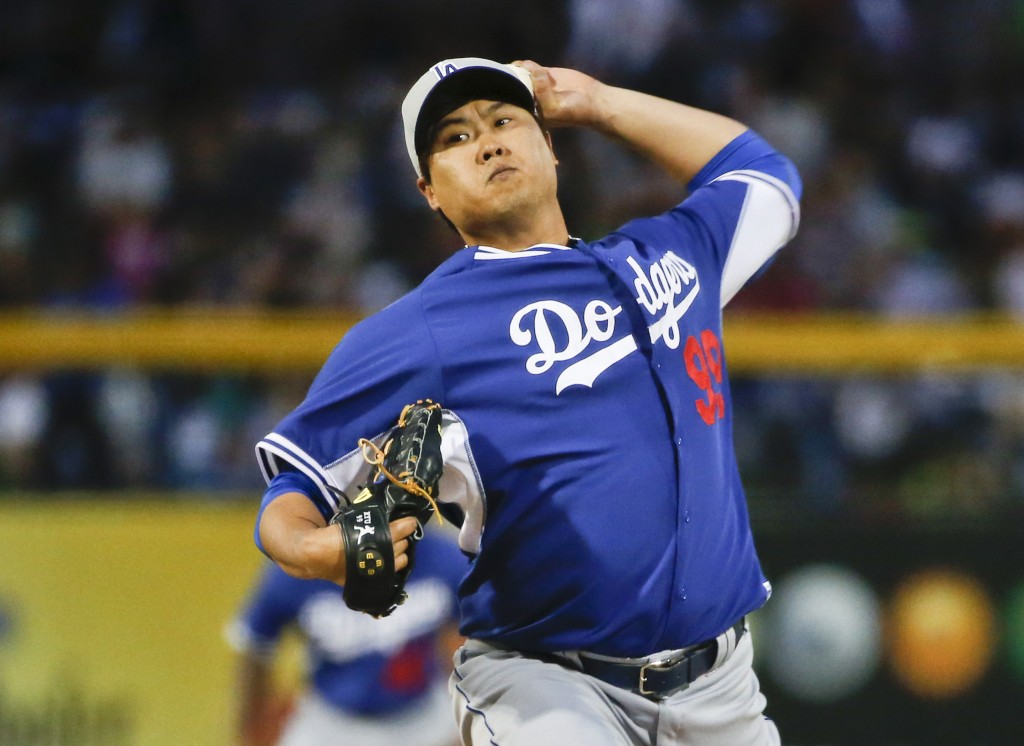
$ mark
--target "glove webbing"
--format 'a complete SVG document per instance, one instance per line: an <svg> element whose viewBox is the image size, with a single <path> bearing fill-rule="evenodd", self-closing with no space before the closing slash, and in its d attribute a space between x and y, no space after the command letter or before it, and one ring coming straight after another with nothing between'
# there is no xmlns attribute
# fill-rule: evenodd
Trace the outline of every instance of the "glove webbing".
<svg viewBox="0 0 1024 746"><path fill-rule="evenodd" d="M370 440L362 437L358 442L364 459L369 464L376 467L388 480L400 488L426 499L429 503L439 523L443 525L444 522L434 497L413 480L409 472L405 472L398 476L391 473L384 465L385 452Z"/></svg>

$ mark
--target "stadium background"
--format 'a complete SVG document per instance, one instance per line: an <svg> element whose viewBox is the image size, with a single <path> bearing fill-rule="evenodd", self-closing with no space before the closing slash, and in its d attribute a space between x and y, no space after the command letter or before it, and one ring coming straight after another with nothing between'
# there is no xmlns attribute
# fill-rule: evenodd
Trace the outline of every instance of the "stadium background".
<svg viewBox="0 0 1024 746"><path fill-rule="evenodd" d="M733 372L737 442L763 561L777 591L753 622L771 714L792 746L1020 743L1018 703L1024 691L1024 85L1024 4L1016 0L522 0L518 2L431 0L210 0L42 0L0 8L0 744L217 744L229 741L231 659L219 633L261 560L250 542L252 511L261 487L251 445L295 402L332 343L351 323L418 281L457 241L420 203L403 151L395 113L406 85L439 56L471 54L578 66L607 80L730 113L757 128L797 161L805 181L803 228L769 272L738 297L727 313L726 343ZM613 227L626 215L671 205L679 190L627 155L578 132L555 133L570 226L585 238Z"/></svg>

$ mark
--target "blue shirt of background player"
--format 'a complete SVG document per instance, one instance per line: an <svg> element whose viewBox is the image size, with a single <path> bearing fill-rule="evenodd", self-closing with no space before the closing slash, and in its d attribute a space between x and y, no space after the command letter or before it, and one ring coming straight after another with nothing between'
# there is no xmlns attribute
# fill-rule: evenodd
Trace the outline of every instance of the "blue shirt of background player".
<svg viewBox="0 0 1024 746"><path fill-rule="evenodd" d="M379 620L346 608L340 587L326 580L301 580L288 575L275 564L268 565L229 632L234 646L270 656L287 629L296 628L306 640L311 686L327 701L346 713L372 716L398 711L420 700L441 677L438 633L446 626L454 624L457 607L457 585L467 561L452 540L428 533L417 546L415 572L407 587L411 597L390 616Z"/></svg>

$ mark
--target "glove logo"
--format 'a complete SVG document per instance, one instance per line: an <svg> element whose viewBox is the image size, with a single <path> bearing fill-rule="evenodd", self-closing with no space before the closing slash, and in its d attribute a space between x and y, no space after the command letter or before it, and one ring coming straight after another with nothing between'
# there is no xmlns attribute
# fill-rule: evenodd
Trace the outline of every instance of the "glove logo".
<svg viewBox="0 0 1024 746"><path fill-rule="evenodd" d="M377 571L382 569L384 565L383 559L379 553L373 550L367 550L363 555L358 562L358 569L360 573L365 576L371 577L375 575Z"/></svg>

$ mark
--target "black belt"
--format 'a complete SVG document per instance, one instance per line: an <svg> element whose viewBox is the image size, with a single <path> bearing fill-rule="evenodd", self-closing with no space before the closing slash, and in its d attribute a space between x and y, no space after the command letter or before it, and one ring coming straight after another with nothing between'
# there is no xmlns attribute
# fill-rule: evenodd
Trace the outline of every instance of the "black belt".
<svg viewBox="0 0 1024 746"><path fill-rule="evenodd" d="M623 688L653 699L662 699L687 688L692 682L712 669L718 656L718 643L716 638L664 659L649 660L645 663L629 663L596 658L581 653L579 659L584 672L609 684ZM735 633L735 642L739 642L745 631L745 620L741 619L731 628Z"/></svg>

